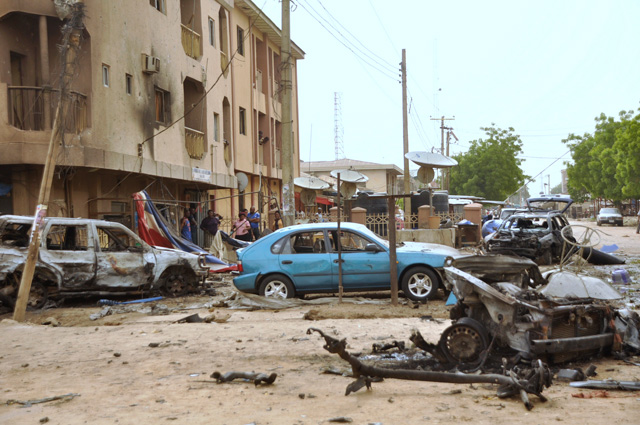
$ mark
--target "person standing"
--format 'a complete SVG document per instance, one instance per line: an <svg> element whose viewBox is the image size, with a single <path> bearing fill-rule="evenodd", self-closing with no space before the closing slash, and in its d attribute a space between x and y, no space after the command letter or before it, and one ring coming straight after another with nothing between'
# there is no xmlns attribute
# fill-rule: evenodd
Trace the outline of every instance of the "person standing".
<svg viewBox="0 0 640 425"><path fill-rule="evenodd" d="M192 238L190 218L190 213L189 209L185 209L184 211L184 215L181 220L180 223L180 230L181 236L191 242L192 242Z"/></svg>
<svg viewBox="0 0 640 425"><path fill-rule="evenodd" d="M235 238L244 241L251 242L251 227L249 221L248 221L244 212L240 212L238 220L235 221L232 227L231 231L232 235L235 231L236 235Z"/></svg>
<svg viewBox="0 0 640 425"><path fill-rule="evenodd" d="M189 208L190 213L189 222L190 220L190 225L192 236L192 240L195 244L199 243L197 241L197 230L198 226L197 221L197 213L196 208L192 207Z"/></svg>
<svg viewBox="0 0 640 425"><path fill-rule="evenodd" d="M274 220L273 229L274 231L283 227L282 223L282 219L279 211L276 211L274 214Z"/></svg>
<svg viewBox="0 0 640 425"><path fill-rule="evenodd" d="M260 217L261 219L260 213L256 212L255 206L251 206L249 214L247 216L248 221L250 222L251 230L251 235L253 240L256 241L259 239L260 235L260 228L259 230L260 222Z"/></svg>
<svg viewBox="0 0 640 425"><path fill-rule="evenodd" d="M205 238L205 247L211 246L213 239L218 231L219 225L222 218L219 214L217 214L212 210L208 210L207 215L201 222L200 227L204 232Z"/></svg>
<svg viewBox="0 0 640 425"><path fill-rule="evenodd" d="M640 208L638 209L637 218L637 224L636 233L637 235L640 231Z"/></svg>

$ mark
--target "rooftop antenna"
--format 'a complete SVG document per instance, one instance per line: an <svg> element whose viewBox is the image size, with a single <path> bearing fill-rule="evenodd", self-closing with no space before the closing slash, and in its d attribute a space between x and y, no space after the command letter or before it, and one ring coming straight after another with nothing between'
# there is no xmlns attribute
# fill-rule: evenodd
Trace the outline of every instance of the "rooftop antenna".
<svg viewBox="0 0 640 425"><path fill-rule="evenodd" d="M344 131L342 123L341 100L342 94L334 91L334 133L335 155L335 160L337 160L345 158L344 151L343 137Z"/></svg>

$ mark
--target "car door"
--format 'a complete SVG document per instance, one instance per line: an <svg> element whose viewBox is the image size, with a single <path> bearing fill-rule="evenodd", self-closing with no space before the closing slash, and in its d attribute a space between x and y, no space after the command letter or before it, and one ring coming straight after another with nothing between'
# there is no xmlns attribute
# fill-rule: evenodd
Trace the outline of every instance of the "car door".
<svg viewBox="0 0 640 425"><path fill-rule="evenodd" d="M109 287L132 288L142 286L150 282L155 264L155 257L147 245L142 243L130 230L116 224L104 223L95 226L97 238L96 257L97 262L96 277L96 284L101 287Z"/></svg>
<svg viewBox="0 0 640 425"><path fill-rule="evenodd" d="M93 240L86 223L79 223L59 222L50 220L44 232L45 237L40 250L40 258L42 262L49 264L60 270L62 274L62 279L61 283L62 289L77 289L86 287L93 283L95 277L96 263Z"/></svg>
<svg viewBox="0 0 640 425"><path fill-rule="evenodd" d="M285 242L278 257L281 270L292 278L296 291L309 292L331 292L337 290L337 284L333 284L331 255L326 248L324 230L293 232Z"/></svg>
<svg viewBox="0 0 640 425"><path fill-rule="evenodd" d="M337 246L336 241L341 244L342 274L342 281L344 290L356 290L362 288L374 289L375 288L386 289L390 288L390 268L388 251L374 242L354 231L341 229L339 238L337 230L331 231L329 239L332 249L332 272L337 280L339 269ZM366 251L366 245L373 243L379 247L379 251Z"/></svg>

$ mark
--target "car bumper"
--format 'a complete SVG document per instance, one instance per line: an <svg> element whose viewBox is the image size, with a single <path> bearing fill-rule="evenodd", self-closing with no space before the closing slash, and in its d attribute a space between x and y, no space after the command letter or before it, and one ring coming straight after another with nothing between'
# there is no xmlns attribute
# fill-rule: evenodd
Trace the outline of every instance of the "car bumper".
<svg viewBox="0 0 640 425"><path fill-rule="evenodd" d="M617 224L621 225L623 222L623 220L619 218L601 218L600 221L601 224Z"/></svg>
<svg viewBox="0 0 640 425"><path fill-rule="evenodd" d="M240 291L250 293L257 293L256 283L259 273L250 273L238 275L233 279L233 283L236 288Z"/></svg>

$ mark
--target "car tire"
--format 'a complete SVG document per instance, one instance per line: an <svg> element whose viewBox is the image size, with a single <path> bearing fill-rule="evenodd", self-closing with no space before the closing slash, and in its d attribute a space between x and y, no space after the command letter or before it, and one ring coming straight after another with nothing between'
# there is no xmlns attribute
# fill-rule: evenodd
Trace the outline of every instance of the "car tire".
<svg viewBox="0 0 640 425"><path fill-rule="evenodd" d="M282 275L272 275L265 278L260 285L259 290L259 294L267 298L286 299L295 297L295 289L290 279Z"/></svg>
<svg viewBox="0 0 640 425"><path fill-rule="evenodd" d="M173 268L164 271L160 278L160 291L164 296L171 297L177 297L186 295L189 291L196 281L195 275L191 275L184 270Z"/></svg>
<svg viewBox="0 0 640 425"><path fill-rule="evenodd" d="M403 277L401 285L401 289L406 297L414 301L423 301L429 299L433 299L437 293L439 285L439 280L435 273L429 268L422 266L418 266L408 270Z"/></svg>
<svg viewBox="0 0 640 425"><path fill-rule="evenodd" d="M599 221L598 220L596 224L598 225L596 226L601 226L601 222Z"/></svg>

